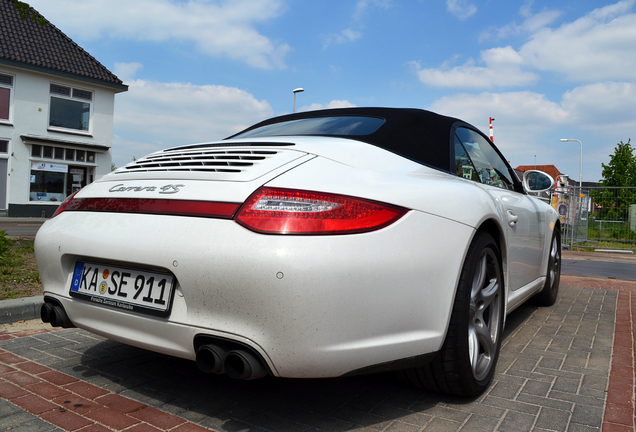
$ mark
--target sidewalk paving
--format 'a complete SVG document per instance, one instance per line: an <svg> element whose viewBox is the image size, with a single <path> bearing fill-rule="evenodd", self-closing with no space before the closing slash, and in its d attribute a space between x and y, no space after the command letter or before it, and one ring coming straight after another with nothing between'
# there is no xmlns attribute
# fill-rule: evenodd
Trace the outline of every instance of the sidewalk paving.
<svg viewBox="0 0 636 432"><path fill-rule="evenodd" d="M0 428L22 431L72 430L179 431L211 429L220 432L251 431L459 431L628 431L634 431L634 315L636 311L636 283L563 276L561 293L555 306L548 308L524 305L509 315L495 379L488 391L481 397L467 400L419 391L402 384L390 373L333 379L301 380L268 378L252 381L234 381L222 376L206 376L199 373L193 362L157 354L111 341L78 329L55 330L51 328L0 332Z"/></svg>

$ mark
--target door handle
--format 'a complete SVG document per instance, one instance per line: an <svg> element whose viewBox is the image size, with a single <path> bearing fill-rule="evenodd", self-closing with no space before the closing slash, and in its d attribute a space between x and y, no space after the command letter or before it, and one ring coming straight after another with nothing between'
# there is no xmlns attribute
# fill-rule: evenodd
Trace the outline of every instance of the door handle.
<svg viewBox="0 0 636 432"><path fill-rule="evenodd" d="M508 222L508 223L510 227L514 227L516 224L518 220L518 216L511 210L507 210Z"/></svg>

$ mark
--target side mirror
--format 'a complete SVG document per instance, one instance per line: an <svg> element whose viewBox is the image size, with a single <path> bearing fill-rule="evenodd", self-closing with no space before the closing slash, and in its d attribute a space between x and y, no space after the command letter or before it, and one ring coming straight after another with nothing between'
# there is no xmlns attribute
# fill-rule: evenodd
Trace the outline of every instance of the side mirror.
<svg viewBox="0 0 636 432"><path fill-rule="evenodd" d="M547 174L541 171L534 170L530 170L523 173L523 184L527 191L534 192L542 192L546 191L550 189L554 186L555 182L553 178Z"/></svg>

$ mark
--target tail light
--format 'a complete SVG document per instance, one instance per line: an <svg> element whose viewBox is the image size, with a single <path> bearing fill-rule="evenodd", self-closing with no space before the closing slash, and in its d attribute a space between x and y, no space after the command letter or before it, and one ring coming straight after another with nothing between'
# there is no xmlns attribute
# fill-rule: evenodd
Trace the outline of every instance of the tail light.
<svg viewBox="0 0 636 432"><path fill-rule="evenodd" d="M77 191L70 195L61 203L53 214L51 218L55 217L61 213L66 210L67 207L71 201L79 191Z"/></svg>
<svg viewBox="0 0 636 432"><path fill-rule="evenodd" d="M239 210L236 219L238 223L255 232L271 234L341 234L369 232L383 228L398 220L408 211L404 208L348 196L299 190L270 188L263 187L252 194Z"/></svg>

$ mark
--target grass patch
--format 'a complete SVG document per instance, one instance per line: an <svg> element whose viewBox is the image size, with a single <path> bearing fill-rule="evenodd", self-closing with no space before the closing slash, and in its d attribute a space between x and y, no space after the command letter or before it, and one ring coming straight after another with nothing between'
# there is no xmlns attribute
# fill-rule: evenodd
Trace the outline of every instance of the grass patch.
<svg viewBox="0 0 636 432"><path fill-rule="evenodd" d="M43 292L41 283L35 260L34 251L34 240L31 238L20 238L10 239L5 237L4 232L0 231L0 249L3 253L0 257L0 300L11 299L41 295Z"/></svg>

